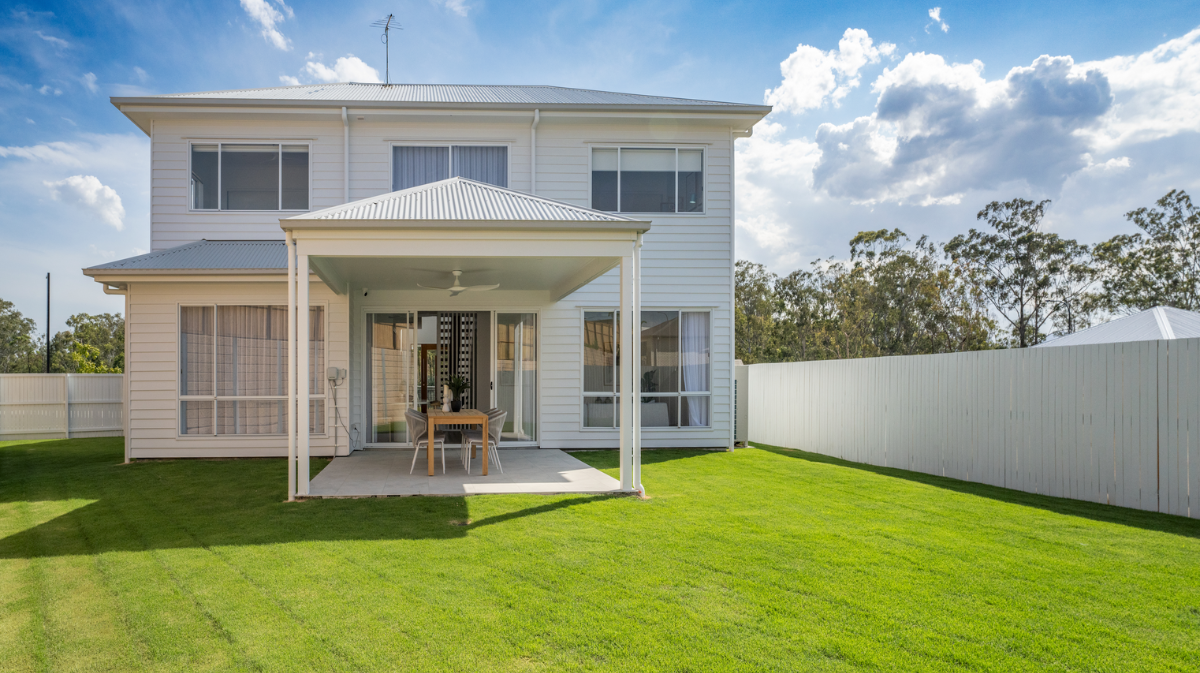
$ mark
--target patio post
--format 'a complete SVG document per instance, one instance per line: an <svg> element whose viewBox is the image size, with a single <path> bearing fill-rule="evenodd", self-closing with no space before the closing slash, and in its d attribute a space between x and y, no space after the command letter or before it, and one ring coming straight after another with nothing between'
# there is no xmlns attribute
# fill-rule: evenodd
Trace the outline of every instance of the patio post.
<svg viewBox="0 0 1200 673"><path fill-rule="evenodd" d="M297 431L296 427L297 417L296 372L297 368L296 357L296 274L295 251L292 233L288 231L285 236L288 268L288 357L288 411L287 415L288 433L288 480L287 493L289 502L295 500L296 488L296 453Z"/></svg>
<svg viewBox="0 0 1200 673"><path fill-rule="evenodd" d="M632 454L632 488L640 493L645 493L641 481L641 445L642 407L640 400L640 367L642 359L640 332L642 307L641 286L642 275L641 270L641 257L642 237L639 233L634 249L633 278L633 314L635 318L633 325L632 349L631 353L634 370L635 395L632 407L633 414L632 425L633 443Z"/></svg>
<svg viewBox="0 0 1200 673"><path fill-rule="evenodd" d="M297 295L297 327L298 337L297 359L297 429L298 435L297 494L306 497L309 493L310 474L309 469L310 439L310 367L309 358L310 340L309 269L308 256L297 249L298 290Z"/></svg>
<svg viewBox="0 0 1200 673"><path fill-rule="evenodd" d="M630 252L621 258L620 269L620 311L618 348L619 370L620 486L623 491L635 491L633 464L634 448L634 407L640 403L640 396L635 394L635 388L640 382L635 379L634 373L637 362L634 358L636 349L634 345L635 325L639 322L633 311L635 287L635 262L634 251L631 246Z"/></svg>

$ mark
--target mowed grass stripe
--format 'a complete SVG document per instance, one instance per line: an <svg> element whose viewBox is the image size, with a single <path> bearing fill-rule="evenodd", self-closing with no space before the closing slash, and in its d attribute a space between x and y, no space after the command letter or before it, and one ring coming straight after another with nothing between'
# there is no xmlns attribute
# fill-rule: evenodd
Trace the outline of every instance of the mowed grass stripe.
<svg viewBox="0 0 1200 673"><path fill-rule="evenodd" d="M575 496L503 496L282 502L283 461L153 461L120 468L119 442L51 442L35 457L26 447L0 447L0 507L70 496L0 532L0 563L35 566L75 554L95 558L94 577L117 602L108 621L127 634L113 641L134 669L511 670L1195 670L1200 664L1200 525L1195 521L1028 495L919 475L857 466L798 452L750 449L734 452L646 451L644 478L652 499ZM615 475L615 452L581 452L576 456ZM179 606L182 622L164 626L155 606L165 600ZM50 638L46 644L51 662L61 646ZM48 608L65 598L40 592ZM39 584L22 583L15 593L37 591ZM77 658L81 671L104 664ZM26 474L27 485L17 485L12 470Z"/></svg>

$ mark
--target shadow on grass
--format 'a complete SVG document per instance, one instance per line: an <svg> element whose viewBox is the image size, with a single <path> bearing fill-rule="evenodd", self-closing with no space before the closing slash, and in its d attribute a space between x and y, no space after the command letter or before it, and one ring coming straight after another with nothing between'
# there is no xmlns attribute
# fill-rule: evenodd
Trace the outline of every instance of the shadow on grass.
<svg viewBox="0 0 1200 673"><path fill-rule="evenodd" d="M608 499L604 496L566 498L492 516L463 527L470 515L466 497L424 497L309 500L285 503L286 462L278 459L201 460L159 460L122 464L122 439L114 440L69 440L0 446L0 503L7 511L6 516L26 516L34 525L0 540L0 559L97 554L101 552L239 545L258 545L311 541L435 539L463 538L471 528L498 524ZM330 461L313 460L313 474Z"/></svg>
<svg viewBox="0 0 1200 673"><path fill-rule="evenodd" d="M680 460L700 457L717 453L726 453L723 449L714 450L710 449L655 449L645 448L642 452L642 466L646 466ZM584 450L568 452L571 456L592 467L599 469L619 469L619 451L615 449L605 449L603 450Z"/></svg>
<svg viewBox="0 0 1200 673"><path fill-rule="evenodd" d="M755 448L785 457L849 468L923 484L946 490L983 497L1008 503L1032 507L1060 514L1081 517L1096 521L1117 524L1200 539L1200 521L1174 515L1132 509L1103 504L1037 494L899 469L852 462L806 451L759 444L753 444Z"/></svg>

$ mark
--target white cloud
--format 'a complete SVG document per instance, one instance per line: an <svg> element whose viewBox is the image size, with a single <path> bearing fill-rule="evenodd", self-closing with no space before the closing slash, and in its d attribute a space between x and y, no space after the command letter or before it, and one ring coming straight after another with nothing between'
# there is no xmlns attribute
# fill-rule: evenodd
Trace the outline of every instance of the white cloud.
<svg viewBox="0 0 1200 673"><path fill-rule="evenodd" d="M941 7L936 7L928 10L928 14L932 21L931 23L927 25L925 29L928 34L929 28L933 26L939 26L943 32L948 32L949 28L948 24L940 18Z"/></svg>
<svg viewBox="0 0 1200 673"><path fill-rule="evenodd" d="M0 146L0 157L9 158L20 158L62 166L79 168L83 166L76 144L64 142L52 142L32 146L20 147L12 146L6 147Z"/></svg>
<svg viewBox="0 0 1200 673"><path fill-rule="evenodd" d="M43 181L44 185L49 188L52 198L76 205L97 215L107 224L119 230L124 229L125 210L120 197L115 190L101 183L99 179L90 175L76 175L57 181Z"/></svg>
<svg viewBox="0 0 1200 673"><path fill-rule="evenodd" d="M135 76L141 83L145 83L148 81L149 77L148 73L142 68L138 66L134 66L134 72Z"/></svg>
<svg viewBox="0 0 1200 673"><path fill-rule="evenodd" d="M81 81L88 90L95 94L98 90L97 77L93 72L88 72L81 77Z"/></svg>
<svg viewBox="0 0 1200 673"><path fill-rule="evenodd" d="M382 81L379 77L377 70L351 54L344 57L339 57L331 68L317 61L307 61L304 71L312 78L322 83L343 82L378 83Z"/></svg>
<svg viewBox="0 0 1200 673"><path fill-rule="evenodd" d="M876 46L865 30L847 28L836 50L824 51L802 43L781 65L783 80L778 88L766 90L765 103L776 106L778 110L797 113L823 106L829 100L837 107L849 92L860 84L859 71L869 63L879 63L881 56L889 56L895 52L895 45L885 42Z"/></svg>
<svg viewBox="0 0 1200 673"><path fill-rule="evenodd" d="M468 13L468 8L465 0L441 0L441 4L450 10L462 17L466 17Z"/></svg>
<svg viewBox="0 0 1200 673"><path fill-rule="evenodd" d="M1112 87L1115 102L1098 127L1085 131L1091 143L1101 150L1112 150L1126 143L1151 141L1189 131L1200 131L1200 27L1183 36L1166 42L1144 53L1082 64L1079 68L1093 68L1103 73Z"/></svg>
<svg viewBox="0 0 1200 673"><path fill-rule="evenodd" d="M265 40L282 51L291 51L291 41L278 30L277 25L289 18L294 18L294 11L281 0L277 0L278 8L266 0L240 0L241 7L251 19L257 22L262 29L261 33Z"/></svg>
<svg viewBox="0 0 1200 673"><path fill-rule="evenodd" d="M61 89L56 88L46 84L39 88L38 91L40 94L45 95L52 93L57 96L62 95Z"/></svg>
<svg viewBox="0 0 1200 673"><path fill-rule="evenodd" d="M36 122L32 119L30 118L26 118L26 122L29 124L34 125L36 125Z"/></svg>
<svg viewBox="0 0 1200 673"><path fill-rule="evenodd" d="M1080 131L1093 127L1112 105L1111 86L1097 68L1077 67L1070 57L1038 57L1031 66L1012 68L1004 79L989 82L982 77L982 63L947 64L941 56L919 53L907 55L895 69L886 69L872 87L879 94L875 113L842 125L822 124L814 137L823 155L814 170L814 185L832 195L866 203L885 201L933 204L952 202L966 191L1015 181L1054 193L1068 175L1085 167L1089 146Z"/></svg>
<svg viewBox="0 0 1200 673"><path fill-rule="evenodd" d="M299 79L295 77L286 75L280 75L279 79L282 84L288 86L295 86L300 84Z"/></svg>
<svg viewBox="0 0 1200 673"><path fill-rule="evenodd" d="M67 48L71 46L68 41L53 36L45 35L42 31L34 31L37 36L56 47Z"/></svg>
<svg viewBox="0 0 1200 673"><path fill-rule="evenodd" d="M779 272L788 272L817 257L844 256L847 240L860 230L898 227L914 236L928 234L941 242L975 224L975 213L987 202L1015 197L1055 200L1046 225L1061 234L1091 243L1130 229L1122 214L1153 201L1174 187L1200 194L1200 33L1199 29L1140 54L1078 64L1069 56L1043 56L994 78L986 78L982 62L953 63L936 54L912 53L884 70L871 85L877 99L871 114L816 127L787 129L770 116L756 127L754 137L736 141L737 213L736 242L738 257L758 261ZM832 98L828 84L813 97L820 104Z"/></svg>

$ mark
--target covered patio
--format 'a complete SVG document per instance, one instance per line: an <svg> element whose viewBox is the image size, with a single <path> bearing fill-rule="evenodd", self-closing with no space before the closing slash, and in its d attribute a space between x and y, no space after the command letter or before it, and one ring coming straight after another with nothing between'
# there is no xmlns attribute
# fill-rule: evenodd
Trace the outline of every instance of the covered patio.
<svg viewBox="0 0 1200 673"><path fill-rule="evenodd" d="M489 493L641 492L640 474L640 405L635 402L640 345L634 330L640 310L640 251L642 235L651 223L575 206L461 178L454 178L280 220L288 244L289 350L297 356L289 359L289 498L344 496ZM629 357L618 357L620 480L615 480L559 451L544 449L503 449L504 473L493 469L488 476L466 475L456 457L447 460L447 473L409 475L412 450L374 448L338 458L314 480L309 473L310 436L295 429L310 427L310 405L296 402L310 399L312 381L296 373L310 371L309 314L309 288L302 270L313 272L337 295L375 291L420 292L431 274L459 271L468 277L486 271L488 280L510 290L536 293L550 303L559 300L615 268L619 269L617 352Z"/></svg>
<svg viewBox="0 0 1200 673"><path fill-rule="evenodd" d="M439 454L436 475L426 474L424 450L418 457L416 469L411 470L413 451L409 449L371 449L336 458L310 482L309 497L350 497L436 495L455 496L481 494L520 493L554 494L561 493L613 493L623 490L618 480L580 461L566 452L553 449L506 449L500 451L503 473L493 465L488 476L482 476L478 459L473 461L470 475L458 459L457 450L447 446L446 473L442 472Z"/></svg>

